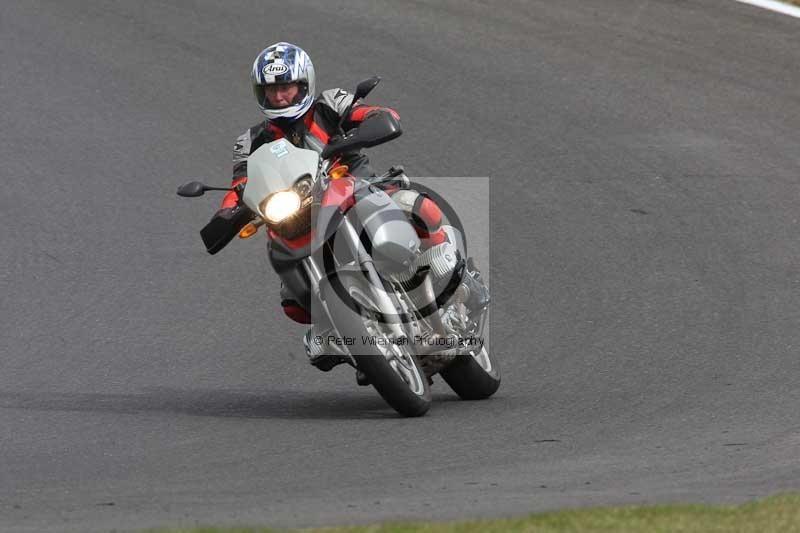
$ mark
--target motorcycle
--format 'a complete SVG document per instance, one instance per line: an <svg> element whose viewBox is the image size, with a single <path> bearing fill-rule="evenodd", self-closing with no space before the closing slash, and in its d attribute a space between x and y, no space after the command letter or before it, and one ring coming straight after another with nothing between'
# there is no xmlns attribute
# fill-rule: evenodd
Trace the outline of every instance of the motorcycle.
<svg viewBox="0 0 800 533"><path fill-rule="evenodd" d="M247 184L233 188L211 187L195 181L178 187L178 196L197 197L208 191L236 191L243 205L234 215L241 239L254 236L262 225L267 228L269 260L286 288L309 311L313 325L304 339L305 351L322 371L344 363L358 370L359 384L371 384L390 406L404 416L423 416L430 408L432 376L438 373L463 400L485 399L495 393L500 383L499 365L482 340L488 317L488 295L477 309L467 307L469 288L462 280L469 274L480 280L480 275L466 255L466 238L452 225L445 226L449 241L425 250L405 211L393 200L391 193L410 186L402 167L394 167L381 177L366 179L354 177L341 162L343 156L390 141L402 134L399 123L391 114L377 114L366 118L357 128L334 137L320 151L298 148L283 138L263 145L249 155ZM210 252L215 253L230 240L225 229L212 223L200 232ZM379 82L377 77L358 83L351 105L366 96Z"/></svg>

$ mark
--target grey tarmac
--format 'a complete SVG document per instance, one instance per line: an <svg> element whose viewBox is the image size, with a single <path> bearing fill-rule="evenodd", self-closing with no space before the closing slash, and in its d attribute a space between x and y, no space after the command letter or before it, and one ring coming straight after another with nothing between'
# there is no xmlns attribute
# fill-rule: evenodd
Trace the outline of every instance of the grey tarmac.
<svg viewBox="0 0 800 533"><path fill-rule="evenodd" d="M0 223L0 530L13 532L104 531L199 523L307 526L403 519L447 519L513 515L564 507L663 502L736 502L800 487L800 225L800 21L727 0L296 1L125 1L29 0L0 7ZM311 53L322 87L348 87L376 73L384 79L369 100L391 105L401 113L405 135L370 152L379 169L400 162L415 176L490 176L491 212L461 211L472 225L490 224L490 237L473 246L487 261L491 243L492 345L500 357L505 380L497 396L486 402L461 402L437 379L434 406L424 419L399 419L370 388L357 388L353 373L341 367L325 375L307 365L300 340L304 329L279 313L277 278L265 260L263 240L236 242L217 256L207 256L197 233L216 208L218 196L191 201L174 196L177 185L192 178L226 184L233 141L259 117L247 77L254 54L275 40L295 41ZM476 200L457 184L450 193L459 206Z"/></svg>

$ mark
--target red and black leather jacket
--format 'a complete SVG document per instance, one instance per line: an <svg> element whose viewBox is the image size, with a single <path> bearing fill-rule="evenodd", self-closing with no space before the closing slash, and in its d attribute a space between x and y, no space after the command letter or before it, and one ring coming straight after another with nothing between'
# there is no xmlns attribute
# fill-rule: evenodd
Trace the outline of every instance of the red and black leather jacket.
<svg viewBox="0 0 800 533"><path fill-rule="evenodd" d="M244 183L247 179L247 157L262 145L281 138L286 138L296 146L321 151L332 136L339 134L338 125L342 115L350 105L353 95L341 89L330 89L319 95L310 109L303 117L292 121L287 120L263 121L250 128L237 138L233 153L233 167L232 188ZM216 254L230 242L244 225L252 219L253 213L244 206L238 205L238 195L234 190L225 195L220 208L200 233L209 254ZM354 127L372 113L390 113L399 120L398 114L389 108L372 106L357 103L351 110L342 127L346 131ZM360 156L362 165L366 161L366 157ZM352 172L354 167L348 162Z"/></svg>
<svg viewBox="0 0 800 533"><path fill-rule="evenodd" d="M342 116L350 105L353 95L341 89L330 89L321 93L303 117L289 121L285 120L263 121L250 128L237 138L233 152L233 167L232 188L247 181L247 157L264 144L284 137L296 146L321 151L331 137L339 133L338 126ZM397 120L400 116L392 109L357 103L350 112L349 117L342 123L345 131L354 127L372 113L391 113ZM221 208L230 208L236 206L238 198L233 190L224 197Z"/></svg>

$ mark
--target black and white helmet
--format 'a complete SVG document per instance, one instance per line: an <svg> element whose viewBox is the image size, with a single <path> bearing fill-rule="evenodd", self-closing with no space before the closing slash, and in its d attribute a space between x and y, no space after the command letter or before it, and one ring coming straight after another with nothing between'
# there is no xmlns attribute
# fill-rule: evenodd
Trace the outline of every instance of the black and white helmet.
<svg viewBox="0 0 800 533"><path fill-rule="evenodd" d="M280 42L270 46L262 51L254 61L251 73L252 87L259 106L264 114L271 120L280 118L297 119L307 112L313 103L315 96L315 73L313 65L308 55L304 50L292 44L284 42ZM291 105L279 108L273 108L268 101L265 88L269 85L295 83L299 83L300 92Z"/></svg>

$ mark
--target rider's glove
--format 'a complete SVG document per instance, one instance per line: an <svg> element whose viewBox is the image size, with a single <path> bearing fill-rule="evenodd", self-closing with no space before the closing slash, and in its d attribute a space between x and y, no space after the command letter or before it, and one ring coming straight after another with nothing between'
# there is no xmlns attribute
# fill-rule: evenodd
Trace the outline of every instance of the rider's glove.
<svg viewBox="0 0 800 533"><path fill-rule="evenodd" d="M232 179L231 187L235 189L225 194L221 204L221 209L232 208L239 204L241 193L247 181L247 176Z"/></svg>

